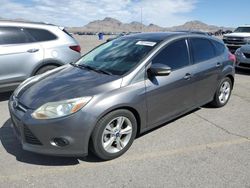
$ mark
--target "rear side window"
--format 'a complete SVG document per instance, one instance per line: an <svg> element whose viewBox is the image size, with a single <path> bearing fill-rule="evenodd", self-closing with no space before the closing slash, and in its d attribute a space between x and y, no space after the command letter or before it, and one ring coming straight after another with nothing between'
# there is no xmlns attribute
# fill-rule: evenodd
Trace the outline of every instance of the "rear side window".
<svg viewBox="0 0 250 188"><path fill-rule="evenodd" d="M212 41L215 47L216 52L216 56L217 54L218 56L224 53L226 48L224 47L226 46L221 43L216 41Z"/></svg>
<svg viewBox="0 0 250 188"><path fill-rule="evenodd" d="M214 58L216 56L214 47L210 40L201 38L191 38L191 45L194 63L198 63L204 61Z"/></svg>
<svg viewBox="0 0 250 188"><path fill-rule="evenodd" d="M52 33L49 31L42 29L41 29L25 28L25 29L35 40L36 41L40 42L43 41L48 41L57 39L57 36Z"/></svg>
<svg viewBox="0 0 250 188"><path fill-rule="evenodd" d="M152 63L155 64L163 64L167 65L173 70L175 70L186 66L189 65L189 57L186 43L185 39L184 39L173 42L164 49L153 59Z"/></svg>
<svg viewBox="0 0 250 188"><path fill-rule="evenodd" d="M0 27L0 45L15 44L20 44L32 42L32 39L26 34L22 28L12 27Z"/></svg>

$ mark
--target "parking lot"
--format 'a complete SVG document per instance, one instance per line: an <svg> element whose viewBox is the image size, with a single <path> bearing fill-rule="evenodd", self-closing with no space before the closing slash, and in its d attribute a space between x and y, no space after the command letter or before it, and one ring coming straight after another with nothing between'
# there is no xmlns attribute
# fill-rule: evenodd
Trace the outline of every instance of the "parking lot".
<svg viewBox="0 0 250 188"><path fill-rule="evenodd" d="M66 158L45 156L23 151L19 142L15 137L9 124L11 124L7 106L8 100L10 93L0 94L0 187L241 187L250 188L250 71L238 71L235 80L235 85L231 99L225 107L219 109L215 109L208 106L202 107L186 115L156 129L140 136L135 141L127 153L119 158L111 161L103 162L92 155L82 158Z"/></svg>

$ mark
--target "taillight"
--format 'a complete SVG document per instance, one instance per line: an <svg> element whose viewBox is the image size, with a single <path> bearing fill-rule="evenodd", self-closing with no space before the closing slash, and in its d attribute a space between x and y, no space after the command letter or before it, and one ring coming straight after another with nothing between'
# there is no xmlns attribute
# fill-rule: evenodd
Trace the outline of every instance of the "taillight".
<svg viewBox="0 0 250 188"><path fill-rule="evenodd" d="M236 63L236 56L234 54L230 53L229 53L228 57L230 61L233 61L231 62Z"/></svg>
<svg viewBox="0 0 250 188"><path fill-rule="evenodd" d="M75 45L77 46L69 46L69 48L75 51L80 53L81 52L81 48L80 45Z"/></svg>

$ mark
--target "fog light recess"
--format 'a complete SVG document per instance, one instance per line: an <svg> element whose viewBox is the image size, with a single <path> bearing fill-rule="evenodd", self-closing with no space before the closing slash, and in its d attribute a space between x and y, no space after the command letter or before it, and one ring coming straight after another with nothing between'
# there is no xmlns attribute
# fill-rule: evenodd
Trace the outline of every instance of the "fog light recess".
<svg viewBox="0 0 250 188"><path fill-rule="evenodd" d="M51 141L51 145L59 147L64 147L68 145L69 145L69 141L67 139L63 138L55 138Z"/></svg>

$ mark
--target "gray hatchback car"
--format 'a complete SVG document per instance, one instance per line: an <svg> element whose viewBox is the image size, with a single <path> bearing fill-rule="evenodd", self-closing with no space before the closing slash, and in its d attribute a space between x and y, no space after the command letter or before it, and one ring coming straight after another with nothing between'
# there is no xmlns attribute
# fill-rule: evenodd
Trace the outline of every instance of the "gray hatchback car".
<svg viewBox="0 0 250 188"><path fill-rule="evenodd" d="M210 103L216 107L222 107L228 102L234 82L234 56L230 54L224 44L217 39L205 36L183 33L147 33L125 36L101 45L84 56L77 62L66 65L27 80L19 86L9 100L9 108L14 130L20 139L24 150L45 154L65 156L83 156L88 154L90 148L100 159L107 160L116 158L128 150L137 135L165 123L194 109L205 104Z"/></svg>
<svg viewBox="0 0 250 188"><path fill-rule="evenodd" d="M57 67L78 60L81 56L80 52L81 48L75 39L67 33L65 29L54 25L38 23L17 22L7 21L0 21L0 92L13 90L23 81L29 77L40 74Z"/></svg>

